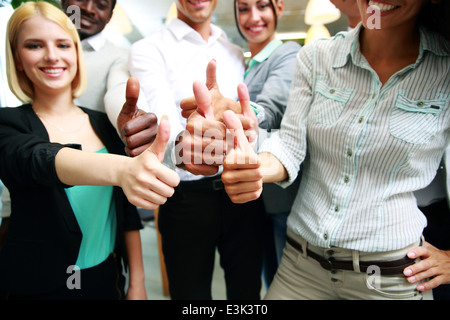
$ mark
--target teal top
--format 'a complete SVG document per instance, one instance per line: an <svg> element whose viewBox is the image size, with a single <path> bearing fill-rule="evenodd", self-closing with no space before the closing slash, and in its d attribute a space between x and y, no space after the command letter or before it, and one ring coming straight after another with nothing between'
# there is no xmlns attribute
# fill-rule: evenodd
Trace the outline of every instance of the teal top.
<svg viewBox="0 0 450 320"><path fill-rule="evenodd" d="M283 44L284 43L280 40L278 39L274 39L265 46L261 51L248 62L248 65L244 75L245 78L249 72L252 68L254 66L258 63L260 63L268 59L277 48Z"/></svg>
<svg viewBox="0 0 450 320"><path fill-rule="evenodd" d="M83 235L76 265L81 269L89 268L97 265L104 261L114 250L116 235L116 211L113 199L113 186L74 186L65 190L80 228ZM100 153L108 153L106 147L104 147L96 152Z"/></svg>

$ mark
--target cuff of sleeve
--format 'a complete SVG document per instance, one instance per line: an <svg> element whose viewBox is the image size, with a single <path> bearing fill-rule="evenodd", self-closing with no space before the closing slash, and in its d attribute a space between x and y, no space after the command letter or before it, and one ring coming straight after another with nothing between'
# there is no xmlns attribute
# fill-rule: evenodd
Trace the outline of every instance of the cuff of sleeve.
<svg viewBox="0 0 450 320"><path fill-rule="evenodd" d="M263 107L256 103L251 101L250 104L250 105L256 116L258 123L259 124L265 120L265 110Z"/></svg>

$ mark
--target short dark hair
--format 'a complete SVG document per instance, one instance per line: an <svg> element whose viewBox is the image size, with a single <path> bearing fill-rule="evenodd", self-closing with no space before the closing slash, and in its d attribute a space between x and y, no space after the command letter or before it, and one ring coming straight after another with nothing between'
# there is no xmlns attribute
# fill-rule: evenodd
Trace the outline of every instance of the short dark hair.
<svg viewBox="0 0 450 320"><path fill-rule="evenodd" d="M112 0L111 7L111 11L113 11L116 5L116 0Z"/></svg>

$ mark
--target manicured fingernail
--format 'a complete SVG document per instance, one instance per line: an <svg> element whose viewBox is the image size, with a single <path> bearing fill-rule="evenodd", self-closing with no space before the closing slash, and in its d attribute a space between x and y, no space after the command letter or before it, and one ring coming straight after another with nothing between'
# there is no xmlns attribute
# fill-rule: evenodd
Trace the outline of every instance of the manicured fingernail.
<svg viewBox="0 0 450 320"><path fill-rule="evenodd" d="M413 273L411 269L407 269L404 271L404 275L407 276L411 276Z"/></svg>
<svg viewBox="0 0 450 320"><path fill-rule="evenodd" d="M417 288L417 290L422 291L424 291L425 290L425 286L421 285L420 284Z"/></svg>

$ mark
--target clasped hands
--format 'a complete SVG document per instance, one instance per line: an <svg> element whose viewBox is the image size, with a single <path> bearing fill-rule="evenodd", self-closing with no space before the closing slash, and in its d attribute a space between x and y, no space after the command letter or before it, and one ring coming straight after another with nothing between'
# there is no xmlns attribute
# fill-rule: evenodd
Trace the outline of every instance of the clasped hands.
<svg viewBox="0 0 450 320"><path fill-rule="evenodd" d="M216 80L216 63L213 59L208 65L207 70L206 84L196 80L193 85L194 97L184 99L180 105L183 117L188 119L185 131L179 135L176 146L177 164L194 174L207 176L217 174L219 166L223 165L222 180L230 199L235 203L242 203L257 199L262 191L262 176L260 159L254 151L258 130L258 123L255 114L251 108L247 87L243 84L239 84L237 89L239 102L223 97L220 93Z"/></svg>

